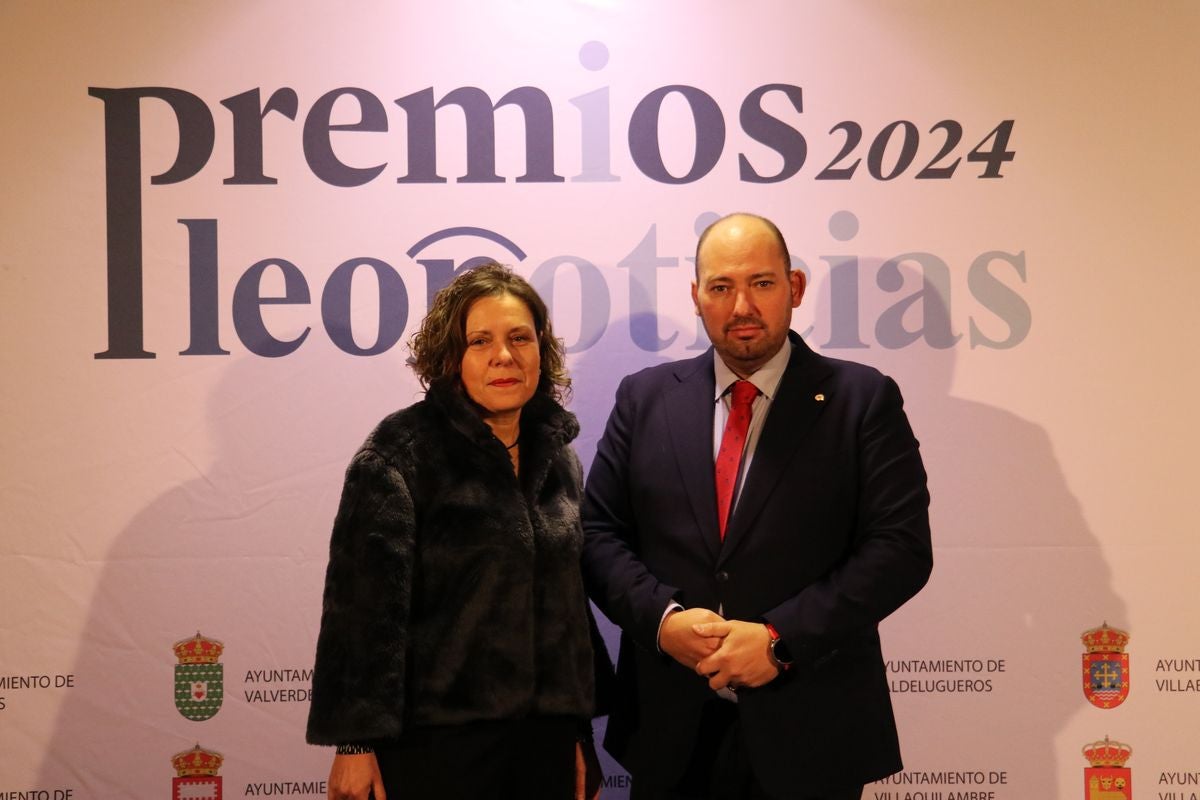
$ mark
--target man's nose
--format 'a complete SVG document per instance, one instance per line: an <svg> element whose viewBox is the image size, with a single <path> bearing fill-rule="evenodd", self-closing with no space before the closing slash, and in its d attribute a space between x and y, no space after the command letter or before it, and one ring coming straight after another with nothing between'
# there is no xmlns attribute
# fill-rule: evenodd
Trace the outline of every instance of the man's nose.
<svg viewBox="0 0 1200 800"><path fill-rule="evenodd" d="M737 316L756 316L756 308L749 292L745 290L737 291L735 299L734 314Z"/></svg>

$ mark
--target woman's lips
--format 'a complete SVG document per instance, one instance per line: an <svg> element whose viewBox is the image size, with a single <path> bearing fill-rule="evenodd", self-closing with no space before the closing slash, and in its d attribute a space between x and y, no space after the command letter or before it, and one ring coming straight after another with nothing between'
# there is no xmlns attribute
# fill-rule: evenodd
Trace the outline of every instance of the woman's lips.
<svg viewBox="0 0 1200 800"><path fill-rule="evenodd" d="M520 383L519 379L511 378L504 378L502 379L497 379L489 382L490 385L502 388L506 388Z"/></svg>

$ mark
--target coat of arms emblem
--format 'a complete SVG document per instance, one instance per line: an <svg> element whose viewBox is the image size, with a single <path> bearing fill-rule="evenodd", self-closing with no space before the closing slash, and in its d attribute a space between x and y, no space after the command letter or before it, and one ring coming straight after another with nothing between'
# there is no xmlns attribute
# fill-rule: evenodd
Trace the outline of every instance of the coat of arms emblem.
<svg viewBox="0 0 1200 800"><path fill-rule="evenodd" d="M1131 770L1124 766L1132 753L1132 748L1128 745L1113 741L1106 736L1103 741L1097 741L1084 746L1082 752L1092 766L1085 768L1085 800L1132 800Z"/></svg>
<svg viewBox="0 0 1200 800"><path fill-rule="evenodd" d="M1098 708L1107 709L1119 706L1128 696L1130 689L1130 660L1125 648L1130 636L1127 632L1112 628L1105 623L1100 627L1086 631L1081 636L1085 649L1082 659L1083 692L1088 701Z"/></svg>
<svg viewBox="0 0 1200 800"><path fill-rule="evenodd" d="M195 637L183 640L174 644L173 648L178 661L175 667L175 704L180 713L189 720L202 721L212 718L219 710L223 700L223 665L218 662L223 650L223 643L202 636L198 631Z"/></svg>
<svg viewBox="0 0 1200 800"><path fill-rule="evenodd" d="M217 774L224 759L221 754L202 749L198 743L192 750L182 752L172 756L172 763L176 771L176 776L172 780L172 800L222 800L222 778Z"/></svg>

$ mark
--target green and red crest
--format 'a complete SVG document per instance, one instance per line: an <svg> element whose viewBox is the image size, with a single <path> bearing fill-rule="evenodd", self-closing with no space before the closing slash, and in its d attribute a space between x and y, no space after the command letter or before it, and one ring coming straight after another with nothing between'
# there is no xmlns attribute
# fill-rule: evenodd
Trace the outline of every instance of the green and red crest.
<svg viewBox="0 0 1200 800"><path fill-rule="evenodd" d="M193 721L203 721L211 718L220 710L223 699L223 666L219 661L223 648L222 643L202 636L197 632L196 636L176 643L173 647L178 661L175 667L175 704L182 716Z"/></svg>

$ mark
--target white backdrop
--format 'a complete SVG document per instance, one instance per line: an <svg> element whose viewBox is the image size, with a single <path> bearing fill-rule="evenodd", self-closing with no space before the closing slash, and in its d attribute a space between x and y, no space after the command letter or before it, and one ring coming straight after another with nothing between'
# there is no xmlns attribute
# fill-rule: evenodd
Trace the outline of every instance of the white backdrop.
<svg viewBox="0 0 1200 800"><path fill-rule="evenodd" d="M1195 399L1197 169L1200 12L1193 3L1067 3L523 2L162 4L5 2L0 8L4 189L0 203L0 271L4 436L0 459L0 798L165 797L172 791L172 755L197 746L220 753L223 796L323 795L329 753L302 743L328 533L346 461L380 416L419 397L403 345L447 271L480 254L510 263L552 297L555 324L570 347L582 458L589 463L620 376L641 366L690 355L706 346L687 298L695 234L712 215L749 209L777 220L811 286L793 326L823 353L877 364L899 380L930 471L936 562L931 585L883 626L907 770L866 795L891 800L1080 797L1086 744L1107 735L1128 745L1136 796L1189 800L1200 795L1200 601L1196 598ZM199 632L222 643L223 704L210 720L186 720L173 705L175 643ZM1129 699L1105 711L1081 692L1082 632L1106 622L1129 633ZM629 779L613 768L606 797L625 797Z"/></svg>

